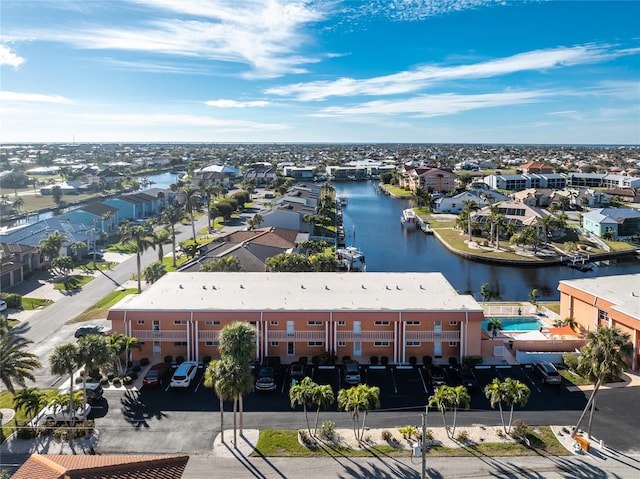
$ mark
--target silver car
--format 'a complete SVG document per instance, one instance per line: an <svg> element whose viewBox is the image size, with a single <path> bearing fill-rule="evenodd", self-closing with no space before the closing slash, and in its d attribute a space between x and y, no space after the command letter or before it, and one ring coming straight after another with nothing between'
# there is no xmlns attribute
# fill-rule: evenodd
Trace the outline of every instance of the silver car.
<svg viewBox="0 0 640 479"><path fill-rule="evenodd" d="M561 377L558 371L554 365L550 362L537 362L533 364L533 369L536 374L540 377L545 384L556 385L561 385Z"/></svg>

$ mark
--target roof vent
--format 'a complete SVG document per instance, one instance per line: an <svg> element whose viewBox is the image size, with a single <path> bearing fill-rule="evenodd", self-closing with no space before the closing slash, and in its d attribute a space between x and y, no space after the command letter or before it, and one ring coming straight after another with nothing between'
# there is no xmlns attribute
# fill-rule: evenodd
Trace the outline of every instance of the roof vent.
<svg viewBox="0 0 640 479"><path fill-rule="evenodd" d="M363 283L361 286L362 286L362 289L366 289L366 287Z"/></svg>
<svg viewBox="0 0 640 479"><path fill-rule="evenodd" d="M184 289L182 284L179 284L179 289Z"/></svg>
<svg viewBox="0 0 640 479"><path fill-rule="evenodd" d="M204 286L203 284L202 289L205 290L207 289L205 284Z"/></svg>
<svg viewBox="0 0 640 479"><path fill-rule="evenodd" d="M386 289L388 290L392 289L387 285L386 284Z"/></svg>
<svg viewBox="0 0 640 479"><path fill-rule="evenodd" d="M398 286L400 285L396 285L396 289L399 290L400 290L402 289Z"/></svg>
<svg viewBox="0 0 640 479"><path fill-rule="evenodd" d="M240 285L240 288L243 289L244 289L244 287L241 283Z"/></svg>
<svg viewBox="0 0 640 479"><path fill-rule="evenodd" d="M325 285L325 290L329 290L330 289L328 285Z"/></svg>
<svg viewBox="0 0 640 479"><path fill-rule="evenodd" d="M217 289L215 285L212 285L212 289L215 290Z"/></svg>
<svg viewBox="0 0 640 479"><path fill-rule="evenodd" d="M305 287L302 283L301 285L301 289L305 289Z"/></svg>
<svg viewBox="0 0 640 479"><path fill-rule="evenodd" d="M420 289L423 290L425 289L423 285L420 285Z"/></svg>

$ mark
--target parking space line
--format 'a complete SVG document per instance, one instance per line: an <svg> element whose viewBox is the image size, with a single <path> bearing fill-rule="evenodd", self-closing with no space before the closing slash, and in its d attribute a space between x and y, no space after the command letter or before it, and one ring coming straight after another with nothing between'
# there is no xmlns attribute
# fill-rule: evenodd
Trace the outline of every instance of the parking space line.
<svg viewBox="0 0 640 479"><path fill-rule="evenodd" d="M422 371L422 368L418 368L418 371L423 385L423 389L424 389L426 394L428 395L429 393Z"/></svg>
<svg viewBox="0 0 640 479"><path fill-rule="evenodd" d="M537 384L530 375L527 369L532 369L526 366L522 368L522 372L523 374L527 379L535 388L539 393L542 393L542 391L538 386Z"/></svg>
<svg viewBox="0 0 640 479"><path fill-rule="evenodd" d="M197 392L200 386L203 382L204 378L204 374L203 374L199 382L194 391L195 392Z"/></svg>
<svg viewBox="0 0 640 479"><path fill-rule="evenodd" d="M500 372L498 368L494 368L494 370L496 374L500 379L502 382L503 380L504 382L505 378Z"/></svg>
<svg viewBox="0 0 640 479"><path fill-rule="evenodd" d="M390 369L393 383L394 387L395 394L398 394L398 390L396 381L394 372L394 368L392 368Z"/></svg>

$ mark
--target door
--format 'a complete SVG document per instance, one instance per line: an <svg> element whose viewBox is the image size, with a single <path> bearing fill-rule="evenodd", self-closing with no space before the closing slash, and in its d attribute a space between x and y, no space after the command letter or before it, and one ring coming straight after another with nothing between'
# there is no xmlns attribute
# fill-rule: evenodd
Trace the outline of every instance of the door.
<svg viewBox="0 0 640 479"><path fill-rule="evenodd" d="M434 357L438 358L442 357L442 342L434 342Z"/></svg>
<svg viewBox="0 0 640 479"><path fill-rule="evenodd" d="M289 336L293 336L295 333L294 321L287 321L287 335Z"/></svg>
<svg viewBox="0 0 640 479"><path fill-rule="evenodd" d="M154 341L153 344L153 354L161 354L161 342L157 341Z"/></svg>

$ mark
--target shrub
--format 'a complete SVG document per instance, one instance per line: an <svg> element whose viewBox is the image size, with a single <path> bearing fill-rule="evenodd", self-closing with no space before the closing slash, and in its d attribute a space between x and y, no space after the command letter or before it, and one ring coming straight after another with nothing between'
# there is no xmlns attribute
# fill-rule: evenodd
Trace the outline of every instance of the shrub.
<svg viewBox="0 0 640 479"><path fill-rule="evenodd" d="M513 421L512 429L510 435L515 439L519 441L523 441L527 436L529 428L524 422L520 420Z"/></svg>
<svg viewBox="0 0 640 479"><path fill-rule="evenodd" d="M417 363L417 357L415 356L410 356L409 359L409 363L411 366L415 366Z"/></svg>
<svg viewBox="0 0 640 479"><path fill-rule="evenodd" d="M379 361L379 357L374 355L370 357L370 364L375 366L376 365L377 365Z"/></svg>
<svg viewBox="0 0 640 479"><path fill-rule="evenodd" d="M176 359L176 364L179 365L184 362L185 359L184 356L177 356Z"/></svg>
<svg viewBox="0 0 640 479"><path fill-rule="evenodd" d="M387 366L389 361L389 358L386 356L382 356L381 359L381 363L383 366Z"/></svg>
<svg viewBox="0 0 640 479"><path fill-rule="evenodd" d="M426 367L430 366L432 363L432 357L428 355L424 355L422 359L423 359L423 365Z"/></svg>
<svg viewBox="0 0 640 479"><path fill-rule="evenodd" d="M141 370L141 366L139 365L134 365L132 369L133 372L136 373L140 371Z"/></svg>
<svg viewBox="0 0 640 479"><path fill-rule="evenodd" d="M140 359L139 363L141 367L143 367L147 366L150 362L149 358L144 357Z"/></svg>
<svg viewBox="0 0 640 479"><path fill-rule="evenodd" d="M433 430L429 429L427 429L425 436L426 441L433 441L434 439L434 437Z"/></svg>
<svg viewBox="0 0 640 479"><path fill-rule="evenodd" d="M418 431L416 427L409 425L403 427L398 429L398 431L402 436L405 440L410 440L414 437L418 437Z"/></svg>
<svg viewBox="0 0 640 479"><path fill-rule="evenodd" d="M12 293L1 293L0 298L7 302L7 307L15 309L22 309L22 297L20 294Z"/></svg>
<svg viewBox="0 0 640 479"><path fill-rule="evenodd" d="M132 379L131 376L125 376L123 379L123 384L126 385L130 385L132 383Z"/></svg>
<svg viewBox="0 0 640 479"><path fill-rule="evenodd" d="M325 439L329 440L333 440L335 437L335 432L336 422L328 420L330 421L323 421L319 429L319 436Z"/></svg>
<svg viewBox="0 0 640 479"><path fill-rule="evenodd" d="M457 441L464 443L468 441L469 440L469 436L468 431L464 430L460 430L462 431L459 431L456 437Z"/></svg>
<svg viewBox="0 0 640 479"><path fill-rule="evenodd" d="M211 360L212 362L212 357L209 355L203 357L203 364L206 365L210 364Z"/></svg>
<svg viewBox="0 0 640 479"><path fill-rule="evenodd" d="M504 429L496 429L495 434L500 438L504 438L505 434L503 430Z"/></svg>
<svg viewBox="0 0 640 479"><path fill-rule="evenodd" d="M99 381L101 385L104 385L109 383L109 378L106 376L102 376Z"/></svg>
<svg viewBox="0 0 640 479"><path fill-rule="evenodd" d="M463 357L463 364L469 366L474 366L480 364L482 361L482 356L477 355L475 356L467 356Z"/></svg>
<svg viewBox="0 0 640 479"><path fill-rule="evenodd" d="M173 359L172 355L166 355L164 358L164 362L168 364L171 364L173 361Z"/></svg>
<svg viewBox="0 0 640 479"><path fill-rule="evenodd" d="M27 440L36 438L38 435L38 429L30 426L23 426L25 427L18 428L16 435L18 439Z"/></svg>
<svg viewBox="0 0 640 479"><path fill-rule="evenodd" d="M565 352L562 356L563 362L564 364L567 368L568 369L572 371L577 371L578 363L578 355L574 353L570 352Z"/></svg>
<svg viewBox="0 0 640 479"><path fill-rule="evenodd" d="M112 372L109 372L107 375L107 377L109 381L113 381L113 380L115 376L116 375Z"/></svg>
<svg viewBox="0 0 640 479"><path fill-rule="evenodd" d="M393 440L393 436L391 432L387 430L383 430L381 433L381 436L382 440L387 441L391 441Z"/></svg>
<svg viewBox="0 0 640 479"><path fill-rule="evenodd" d="M133 380L134 380L138 378L138 376L137 372L131 372L128 377L132 378L130 379Z"/></svg>
<svg viewBox="0 0 640 479"><path fill-rule="evenodd" d="M113 385L120 385L122 381L120 377L114 377L111 381Z"/></svg>
<svg viewBox="0 0 640 479"><path fill-rule="evenodd" d="M77 376L79 377L76 377L74 381L76 385L77 384L81 384L83 381L83 377L81 376Z"/></svg>
<svg viewBox="0 0 640 479"><path fill-rule="evenodd" d="M304 444L308 446L316 444L315 443L315 442L306 430L301 430L298 432L301 442Z"/></svg>

